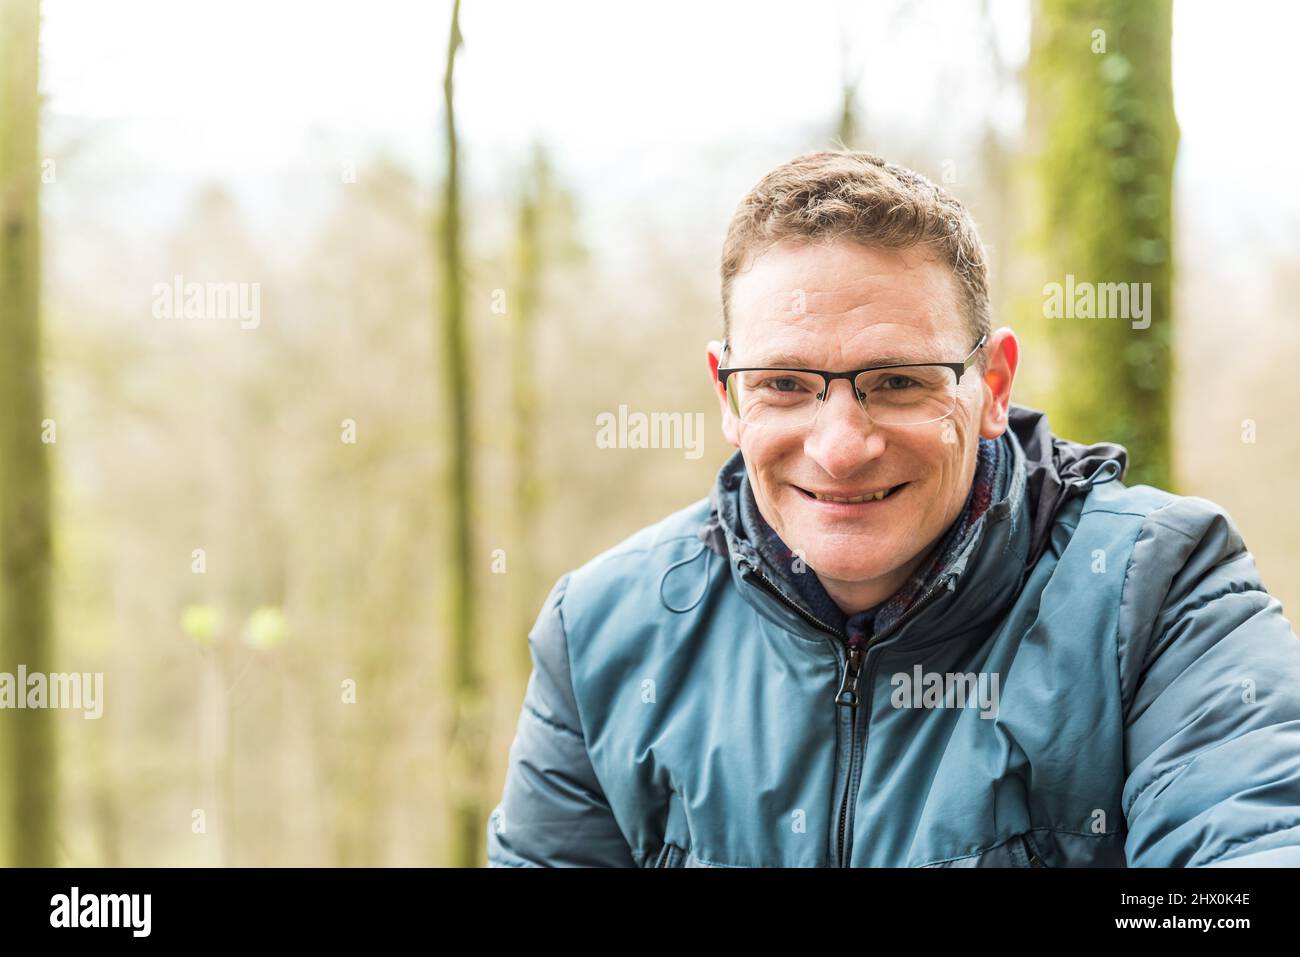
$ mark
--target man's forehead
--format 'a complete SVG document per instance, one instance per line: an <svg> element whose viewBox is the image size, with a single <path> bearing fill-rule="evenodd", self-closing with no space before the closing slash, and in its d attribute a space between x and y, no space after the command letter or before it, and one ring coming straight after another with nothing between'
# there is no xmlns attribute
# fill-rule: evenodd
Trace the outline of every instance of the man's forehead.
<svg viewBox="0 0 1300 957"><path fill-rule="evenodd" d="M950 267L923 248L883 249L845 241L829 243L779 243L765 250L736 275L731 294L748 305L789 309L792 301L810 313L837 313L860 306L897 301L920 303L945 311L953 306L959 285Z"/></svg>
<svg viewBox="0 0 1300 957"><path fill-rule="evenodd" d="M747 351L761 349L772 356L804 354L810 351L839 351L876 356L882 364L895 357L904 362L920 349L952 350L967 334L967 326L960 312L944 308L928 308L922 303L906 304L891 302L866 303L842 312L829 313L799 308L803 304L796 302L783 308L777 302L750 303L753 308L736 310L732 313L729 339L733 346L743 346Z"/></svg>
<svg viewBox="0 0 1300 957"><path fill-rule="evenodd" d="M737 277L730 303L729 339L734 349L762 353L765 365L818 353L852 353L866 364L915 361L939 361L925 352L951 351L966 332L956 280L947 267L915 251L875 250L852 245L795 247L768 251Z"/></svg>
<svg viewBox="0 0 1300 957"><path fill-rule="evenodd" d="M859 312L886 314L898 312L909 314L942 315L951 311L954 305L952 290L945 284L942 275L921 277L872 274L846 274L839 277L788 275L756 273L738 280L733 290L732 305L736 312L764 317L785 317L803 315L816 318L835 317Z"/></svg>

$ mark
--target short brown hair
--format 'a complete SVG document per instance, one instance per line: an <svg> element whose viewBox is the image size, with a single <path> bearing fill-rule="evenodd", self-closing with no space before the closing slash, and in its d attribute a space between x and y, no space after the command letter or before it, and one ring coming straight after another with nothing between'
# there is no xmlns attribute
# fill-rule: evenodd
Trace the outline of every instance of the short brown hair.
<svg viewBox="0 0 1300 957"><path fill-rule="evenodd" d="M727 230L721 266L724 339L730 335L729 303L732 283L749 258L784 240L826 240L849 239L868 246L902 249L923 245L931 248L952 268L963 292L972 344L991 330L986 254L974 222L961 202L917 172L891 164L873 154L857 151L824 151L807 153L785 163L766 174L740 203ZM981 369L985 353L980 351Z"/></svg>

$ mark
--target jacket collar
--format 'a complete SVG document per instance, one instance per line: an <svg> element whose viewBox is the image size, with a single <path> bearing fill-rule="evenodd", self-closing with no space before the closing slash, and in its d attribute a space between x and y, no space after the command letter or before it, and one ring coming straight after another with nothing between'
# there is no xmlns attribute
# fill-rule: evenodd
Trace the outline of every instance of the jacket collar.
<svg viewBox="0 0 1300 957"><path fill-rule="evenodd" d="M1114 478L1123 481L1127 473L1128 451L1122 446L1108 441L1085 445L1061 438L1052 433L1045 414L1033 408L1012 404L1009 410L1009 429L1017 438L1025 456L1026 479L1033 517L1033 527L1028 565L1032 568L1045 550L1056 515L1072 495Z"/></svg>
<svg viewBox="0 0 1300 957"><path fill-rule="evenodd" d="M1127 450L1111 442L1085 446L1053 435L1044 412L1012 403L1009 410L1009 427L999 440L1010 457L1012 474L1007 493L979 518L965 546L949 562L922 597L902 617L873 638L873 643L910 628L912 622L925 619L927 642L995 620L1012 602L1048 543L1056 515L1072 496L1086 493L1092 484L1123 476L1127 466ZM768 619L803 636L823 639L839 629L817 618L803 601L764 572L764 562L753 544L746 539L739 514L739 491L746 464L739 450L721 467L710 496L711 510L698 535L710 550L729 561L733 580L748 602Z"/></svg>

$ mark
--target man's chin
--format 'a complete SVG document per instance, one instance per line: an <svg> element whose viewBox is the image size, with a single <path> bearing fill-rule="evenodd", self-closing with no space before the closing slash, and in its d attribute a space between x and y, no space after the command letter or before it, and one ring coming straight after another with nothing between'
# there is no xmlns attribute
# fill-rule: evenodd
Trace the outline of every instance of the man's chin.
<svg viewBox="0 0 1300 957"><path fill-rule="evenodd" d="M894 564L875 562L865 564L859 561L829 559L818 565L817 556L809 555L808 564L824 582L828 580L848 586L868 582L885 577L898 566Z"/></svg>

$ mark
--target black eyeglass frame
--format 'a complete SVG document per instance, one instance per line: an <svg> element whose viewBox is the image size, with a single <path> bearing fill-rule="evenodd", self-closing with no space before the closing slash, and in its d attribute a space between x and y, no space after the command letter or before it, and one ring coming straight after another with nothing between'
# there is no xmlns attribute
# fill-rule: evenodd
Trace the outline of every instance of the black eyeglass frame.
<svg viewBox="0 0 1300 957"><path fill-rule="evenodd" d="M823 389L816 397L819 402L824 402L828 393L831 382L840 379L848 379L852 385L861 373L898 368L908 368L920 366L949 368L953 371L959 386L963 372L969 369L979 351L986 343L988 335L981 336L965 359L958 362L913 362L874 366L843 372L790 367L719 367L717 371L718 381L725 391L728 378L735 373L754 371L785 371L819 375L823 381ZM723 342L723 354L729 349L729 343ZM854 385L855 399L857 391Z"/></svg>

